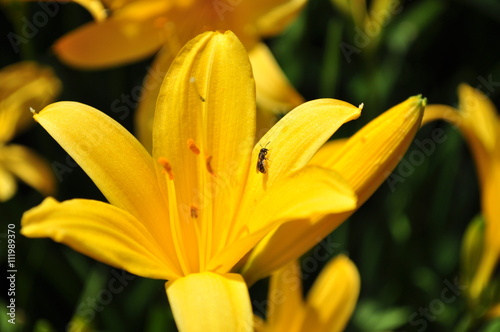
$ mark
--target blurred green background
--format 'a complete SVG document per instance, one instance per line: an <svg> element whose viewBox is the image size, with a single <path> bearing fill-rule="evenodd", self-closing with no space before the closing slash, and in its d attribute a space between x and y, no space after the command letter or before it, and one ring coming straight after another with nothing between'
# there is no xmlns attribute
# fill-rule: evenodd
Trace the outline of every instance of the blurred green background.
<svg viewBox="0 0 500 332"><path fill-rule="evenodd" d="M328 0L310 0L300 17L281 35L267 42L292 83L307 100L323 97L334 97L355 104L366 103L361 118L342 127L335 137L349 136L383 111L413 95L422 94L431 102L457 106L457 85L463 82L479 88L500 107L500 0L418 0L402 2L403 9L383 25L377 38L370 38L362 48L356 42L360 37L351 18L339 11ZM480 212L478 182L470 153L459 132L448 124L437 122L425 126L415 138L421 142L430 137L434 128L442 128L447 136L420 164L414 165L402 182L391 185L385 183L361 209L325 240L333 249L327 254L347 253L361 271L362 287L358 305L346 331L460 331L466 303L463 294L443 306L434 305L449 282L453 283L459 274L459 258L461 238L467 225ZM6 270L5 232L9 223L17 224L17 325L5 323L5 289L0 294L1 331L65 331L75 313L88 322L94 331L176 331L166 298L163 282L134 277L92 260L48 239L27 239L18 234L22 212L42 202L43 197L27 186L22 185L14 198L0 205L2 244L1 256L2 272ZM133 107L126 113L112 113L109 105L141 84L152 59L110 70L82 71L70 68L58 61L49 48L56 39L91 19L87 12L76 4L61 4L57 14L16 54L7 37L7 32L16 32L21 26L12 23L23 17L31 18L41 8L37 2L0 7L1 36L0 67L30 59L52 66L64 84L59 100L74 100L93 106L107 113L129 129L133 130ZM70 170L60 175L57 199L86 198L105 200L93 183L40 126L28 130L13 141L34 148L51 163L69 166ZM306 292L326 261L319 261L312 267L306 258L303 262ZM262 280L250 290L256 308L266 300L267 281ZM472 327L471 331L500 331L500 320ZM119 280L124 289L112 293L109 284L114 279ZM357 51L347 56L342 47L355 46ZM427 308L431 315L423 323L421 311ZM408 152L422 149L413 143Z"/></svg>

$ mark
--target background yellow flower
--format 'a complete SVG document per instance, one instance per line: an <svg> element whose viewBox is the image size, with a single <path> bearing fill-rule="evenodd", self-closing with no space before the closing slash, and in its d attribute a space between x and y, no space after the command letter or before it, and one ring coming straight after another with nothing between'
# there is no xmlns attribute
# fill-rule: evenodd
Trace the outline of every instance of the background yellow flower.
<svg viewBox="0 0 500 332"><path fill-rule="evenodd" d="M29 110L30 107L43 107L54 100L60 90L60 83L50 68L31 62L22 62L3 68L0 72L0 201L8 201L17 191L16 177L45 195L55 194L55 178L47 162L30 148L17 144L9 143L16 135L26 130L29 125L33 124Z"/></svg>

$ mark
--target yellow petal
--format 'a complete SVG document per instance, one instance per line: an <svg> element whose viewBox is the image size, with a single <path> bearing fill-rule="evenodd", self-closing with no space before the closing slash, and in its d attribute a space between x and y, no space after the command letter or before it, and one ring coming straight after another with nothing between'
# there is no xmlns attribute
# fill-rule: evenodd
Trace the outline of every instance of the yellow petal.
<svg viewBox="0 0 500 332"><path fill-rule="evenodd" d="M310 161L310 165L328 165L333 158L338 158L337 154L341 151L348 140L348 138L339 138L341 139L336 139L329 141L322 146Z"/></svg>
<svg viewBox="0 0 500 332"><path fill-rule="evenodd" d="M323 269L315 282L308 295L306 303L306 314L303 331L310 331L308 330L320 331L339 332L343 331L353 312L359 295L360 285L360 277L356 267L347 257L340 255L329 262Z"/></svg>
<svg viewBox="0 0 500 332"><path fill-rule="evenodd" d="M485 316L489 320L500 318L500 303L497 303L499 304L495 304L492 308L491 307L488 311Z"/></svg>
<svg viewBox="0 0 500 332"><path fill-rule="evenodd" d="M166 283L166 291L179 332L190 332L253 331L252 312L248 291L242 276L235 274L229 274L221 275L209 272L194 274Z"/></svg>
<svg viewBox="0 0 500 332"><path fill-rule="evenodd" d="M39 65L34 62L27 61L13 64L4 68L0 71L0 142L4 142L8 141L18 132L33 124L29 110L30 107L39 109L52 102L59 92L61 87L61 83L57 78L51 68Z"/></svg>
<svg viewBox="0 0 500 332"><path fill-rule="evenodd" d="M234 25L238 25L241 27L247 26L245 30L249 30L254 33L261 32L257 29L259 20L263 18L270 13L274 13L274 16L278 18L282 16L286 16L287 8L294 6L290 3L296 2L296 0L254 0L252 1L240 1L234 11L231 12L231 18ZM278 23L277 19L275 23Z"/></svg>
<svg viewBox="0 0 500 332"><path fill-rule="evenodd" d="M90 177L111 203L129 212L138 219L146 223L148 228L159 237L167 235L168 213L157 181L155 164L150 156L134 137L115 121L103 113L89 106L74 102L58 102L48 106L39 113L34 115L35 120L40 123L57 142L62 146Z"/></svg>
<svg viewBox="0 0 500 332"><path fill-rule="evenodd" d="M307 167L282 179L267 190L263 196L255 202L249 210L239 210L240 221L232 226L235 230L244 229L251 234L259 232L264 229L266 233L261 233L260 238L254 238L252 243L246 243L248 235L242 240L233 234L242 234L234 230L228 241L230 244L221 252L219 260L222 267L225 263L230 268L234 265L265 235L279 224L292 220L306 219L312 216L321 216L326 214L350 211L356 207L356 198L350 187L334 172L324 169L313 167ZM303 252L311 247L303 248L303 239L295 237L292 233L293 242L286 240L277 241L268 246L268 251L262 253L257 249L251 255L244 270L246 280L256 281L251 275L256 274L265 276L269 274L276 268L298 257L297 251ZM307 234L302 234L303 238L307 238ZM257 247L261 247L265 245L261 243Z"/></svg>
<svg viewBox="0 0 500 332"><path fill-rule="evenodd" d="M77 3L89 11L89 13L93 16L94 20L99 21L100 21L104 20L107 16L107 12L101 0L68 0ZM37 1L50 2L54 3L54 0L39 0ZM53 4L51 5L55 6L59 7L59 4ZM20 1L34 1L32 0L17 0ZM58 2L62 2L64 1L60 1Z"/></svg>
<svg viewBox="0 0 500 332"><path fill-rule="evenodd" d="M456 109L450 106L445 105L431 104L432 105L427 105L422 120L422 126L428 123L438 120L444 120L449 122L457 126L463 125L463 120L460 115Z"/></svg>
<svg viewBox="0 0 500 332"><path fill-rule="evenodd" d="M4 166L13 174L14 174L27 184L36 189L45 195L50 195L55 193L55 179L54 174L47 162L30 149L23 146L11 144L2 148Z"/></svg>
<svg viewBox="0 0 500 332"><path fill-rule="evenodd" d="M361 109L343 101L332 99L319 99L302 104L290 112L266 133L254 147L251 161L255 168L249 170L245 199L252 204L254 200L262 196L266 188L270 187L279 179L304 166L332 134L344 123L359 117ZM268 149L267 159L264 164L266 169L265 175L256 170L260 152L263 147Z"/></svg>
<svg viewBox="0 0 500 332"><path fill-rule="evenodd" d="M69 65L86 69L98 69L113 66L118 66L144 58L153 54L160 49L166 37L163 32L156 19L150 17L142 21L138 21L113 16L108 19L100 23L91 22L64 36L55 43L54 50L61 60Z"/></svg>
<svg viewBox="0 0 500 332"><path fill-rule="evenodd" d="M166 279L173 279L179 276L177 271L173 270L161 245L146 227L134 217L125 211L103 202L79 199L71 200L60 203L52 198L47 198L41 205L26 212L23 216L21 233L28 237L49 237L58 242L64 243L77 251L109 265L126 270L134 274L149 278Z"/></svg>
<svg viewBox="0 0 500 332"><path fill-rule="evenodd" d="M98 0L72 0L75 2L79 4L83 7L88 10L91 15L93 16L94 20L99 21L103 21L107 16L107 12L105 8L104 7L102 2Z"/></svg>
<svg viewBox="0 0 500 332"><path fill-rule="evenodd" d="M413 97L389 110L368 124L341 146L327 145L327 150L311 160L311 165L315 164L335 170L352 186L358 196L357 206L361 205L380 185L397 164L411 142L419 126L423 111L424 99L417 97ZM245 267L245 278L250 284L267 275L291 259L296 259L330 233L352 214L353 211L341 212L320 218L294 221L284 224L274 233L261 242L253 251ZM327 152L332 152L331 157L327 158ZM270 167L269 173L274 165L274 160Z"/></svg>
<svg viewBox="0 0 500 332"><path fill-rule="evenodd" d="M271 276L270 281L268 295L268 310L266 314L266 318L269 331L277 332L281 331L286 332L298 331L304 319L305 309L302 292L301 272L297 261L292 261Z"/></svg>
<svg viewBox="0 0 500 332"><path fill-rule="evenodd" d="M480 91L465 84L461 84L458 91L460 104L459 108L464 120L471 128L475 134L488 151L492 151L495 146L496 137L500 132L500 119L495 107L491 100Z"/></svg>
<svg viewBox="0 0 500 332"><path fill-rule="evenodd" d="M274 8L260 17L258 19L256 24L260 35L264 37L272 36L281 33L298 15L304 7L307 1L305 0L290 0L281 5Z"/></svg>
<svg viewBox="0 0 500 332"><path fill-rule="evenodd" d="M488 173L488 169L491 162L491 152L483 140L480 128L476 128L477 125L474 121L473 116L467 113L459 111L449 106L443 105L427 105L422 122L423 125L432 121L439 120L444 120L458 127L468 144L474 157L482 189L487 181ZM465 98L473 105L475 104L474 93L471 97ZM482 118L475 113L482 112L482 110L478 109L472 113L477 117Z"/></svg>
<svg viewBox="0 0 500 332"><path fill-rule="evenodd" d="M148 151L152 152L153 121L158 97L163 80L168 70L178 51L177 47L162 47L161 51L157 55L144 80L141 94L141 98L136 112L135 113L135 123L136 135L139 140Z"/></svg>
<svg viewBox="0 0 500 332"><path fill-rule="evenodd" d="M225 33L217 32L207 32L196 37L186 45L173 62L162 86L158 100L153 127L153 157L168 161L173 181L175 187L176 203L170 207L172 211L179 210L178 217L186 244L192 243L191 247L201 246L199 251L206 259L201 259L200 270L204 270L204 262L224 245L225 233L231 223L242 192L243 186L249 165L249 160L255 137L255 88L250 65L245 49L233 33L229 31ZM191 207L191 211L196 211L196 222L191 222L193 218L189 212L183 211L181 207ZM195 253L191 253L190 262L198 261ZM194 243L194 237L200 237L200 241Z"/></svg>
<svg viewBox="0 0 500 332"><path fill-rule="evenodd" d="M297 259L318 243L334 230L353 213L353 210L350 211L333 214L318 218L295 220L283 224L274 232L267 235L252 251L242 271L248 284L251 285L260 279L264 278L291 260Z"/></svg>
<svg viewBox="0 0 500 332"><path fill-rule="evenodd" d="M288 176L282 178L267 190L255 203L252 211L242 212L243 215L248 215L248 222L245 222L250 231L256 230L277 219L292 220L307 218L313 216L318 216L333 213L338 213L353 210L356 206L357 198L352 189L346 181L336 173L330 170L324 169L319 167L309 166L292 173Z"/></svg>
<svg viewBox="0 0 500 332"><path fill-rule="evenodd" d="M500 255L500 210L498 207L498 200L500 196L500 135L497 136L496 147L492 156L482 194L481 200L483 213L485 221L484 245L481 259L478 266L477 271L472 281L471 286L470 293L473 299L477 299L483 290L488 284L495 270L499 263Z"/></svg>
<svg viewBox="0 0 500 332"><path fill-rule="evenodd" d="M496 247L497 255L497 260L500 253L500 210L498 207L498 202L500 195L500 135L497 135L496 147L493 151L490 167L488 174L488 180L485 185L484 191L482 193L482 208L486 221L486 240L491 246Z"/></svg>
<svg viewBox="0 0 500 332"><path fill-rule="evenodd" d="M10 199L15 193L17 189L17 186L16 181L14 177L10 172L5 169L2 162L0 160L0 202L4 202Z"/></svg>
<svg viewBox="0 0 500 332"><path fill-rule="evenodd" d="M291 85L280 68L267 46L263 43L259 43L249 51L250 60L252 64L253 72L256 81L257 95L257 102L260 107L269 112L276 115L287 112L291 109L303 103L304 99Z"/></svg>
<svg viewBox="0 0 500 332"><path fill-rule="evenodd" d="M342 148L335 152L330 160L324 159L317 165L335 170L353 187L358 197L358 206L364 203L383 182L396 166L404 155L419 128L426 103L426 99L416 95L395 106L370 122L349 139Z"/></svg>

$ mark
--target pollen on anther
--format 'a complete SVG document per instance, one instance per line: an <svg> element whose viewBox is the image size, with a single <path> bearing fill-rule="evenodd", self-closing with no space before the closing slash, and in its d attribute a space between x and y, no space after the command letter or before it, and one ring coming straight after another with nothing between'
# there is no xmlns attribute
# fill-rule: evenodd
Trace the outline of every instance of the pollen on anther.
<svg viewBox="0 0 500 332"><path fill-rule="evenodd" d="M170 180L174 180L172 179L174 178L172 168L170 164L166 158L160 157L159 159L158 157L158 162L163 168L163 172L167 174L168 174Z"/></svg>
<svg viewBox="0 0 500 332"><path fill-rule="evenodd" d="M187 141L188 148L194 153L197 155L201 154L200 153L200 149L197 146L193 139L189 138Z"/></svg>
<svg viewBox="0 0 500 332"><path fill-rule="evenodd" d="M208 171L211 175L215 176L215 172L213 170L212 165L211 167L212 156L208 156L206 159L206 167Z"/></svg>
<svg viewBox="0 0 500 332"><path fill-rule="evenodd" d="M198 217L198 208L195 206L191 206L190 211L191 218L197 219Z"/></svg>

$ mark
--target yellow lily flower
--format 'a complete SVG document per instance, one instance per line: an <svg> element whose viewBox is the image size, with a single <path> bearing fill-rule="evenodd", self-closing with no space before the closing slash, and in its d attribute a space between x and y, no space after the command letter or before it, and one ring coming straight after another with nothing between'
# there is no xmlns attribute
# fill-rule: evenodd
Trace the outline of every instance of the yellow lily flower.
<svg viewBox="0 0 500 332"><path fill-rule="evenodd" d="M420 125L427 99L415 95L380 115L365 126L349 139L335 140L324 145L308 164L319 166L333 170L341 175L352 187L358 197L356 208L360 207L375 191L385 180L402 158L413 139ZM258 244L249 256L242 270L246 280L250 284L268 275L288 262L297 258L323 239L351 215L355 210L346 212L304 219L284 224Z"/></svg>
<svg viewBox="0 0 500 332"><path fill-rule="evenodd" d="M352 210L356 205L356 197L351 188L333 171L307 165L309 160L340 125L359 116L360 109L344 102L332 99L315 100L294 108L255 145L255 89L250 63L244 47L233 33L206 32L188 43L174 61L163 83L158 100L153 133L153 151L152 155L127 131L108 116L89 106L73 102L60 102L48 106L33 116L89 175L110 203L79 199L70 200L61 203L49 198L23 216L21 233L29 237L49 237L93 258L143 277L167 280L166 291L180 331L249 331L253 329L251 308L247 287L241 275L230 273L235 265L269 232L283 222Z"/></svg>
<svg viewBox="0 0 500 332"><path fill-rule="evenodd" d="M355 307L360 289L360 277L357 269L353 262L343 255L339 255L328 263L317 278L308 294L306 302L302 298L301 275L300 268L296 262L291 263L276 272L271 276L269 292L267 317L265 322L259 317L255 316L255 332L304 332L308 331L323 332L332 332L343 331Z"/></svg>
<svg viewBox="0 0 500 332"><path fill-rule="evenodd" d="M483 249L477 270L471 282L469 293L473 300L477 300L480 295L489 282L496 267L500 256L500 211L498 204L500 193L500 118L493 103L480 91L465 84L460 84L458 91L460 101L458 110L446 105L429 105L424 118L424 123L441 119L445 120L456 126L461 132L469 145L475 161L481 189L481 208L485 223Z"/></svg>
<svg viewBox="0 0 500 332"><path fill-rule="evenodd" d="M60 83L50 68L40 66L33 62L21 62L3 68L0 72L0 201L4 202L11 198L17 190L16 177L45 195L53 194L55 190L55 178L47 162L30 149L21 145L8 143L18 133L26 129L31 123L29 107L42 107L53 101L60 89Z"/></svg>
<svg viewBox="0 0 500 332"><path fill-rule="evenodd" d="M72 0L82 5L92 14L95 20L64 36L55 43L54 50L61 60L72 66L88 69L97 69L120 65L136 61L152 55L160 50L146 76L136 119L136 127L138 139L150 150L152 145L151 136L155 105L163 77L182 46L190 39L207 30L232 30L243 43L249 53L257 86L257 101L259 106L265 110L264 115L287 111L303 103L304 99L291 85L262 39L279 34L295 19L305 5L307 0L183 0L179 1L155 0L144 1L140 0Z"/></svg>

